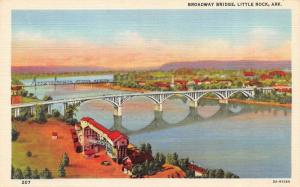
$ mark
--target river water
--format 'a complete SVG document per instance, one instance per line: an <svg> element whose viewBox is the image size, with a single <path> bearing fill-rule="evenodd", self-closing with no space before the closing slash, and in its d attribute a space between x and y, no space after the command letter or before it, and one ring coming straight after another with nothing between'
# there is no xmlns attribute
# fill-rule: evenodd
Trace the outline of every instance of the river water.
<svg viewBox="0 0 300 187"><path fill-rule="evenodd" d="M230 103L226 105L220 104L216 101L201 99L198 109L190 109L188 104L183 100L179 98L170 98L163 105L163 113L154 112L154 103L149 99L145 97L137 97L125 102L122 109L123 114L122 119L113 117L113 108L111 104L101 100L89 101L82 103L75 116L79 119L84 116L88 116L93 118L108 128L118 129L128 134L131 143L138 145L143 142L149 142L152 146L153 152L159 152L168 153L177 152L180 157L188 157L193 161L199 165L206 168L220 168L231 171L243 178L287 178L291 176L291 110L286 108L245 104ZM45 95L50 95L54 99L67 98L79 96L93 96L99 94L105 94L124 93L124 91L118 91L101 88L67 85L69 86L44 86L35 88L31 87L27 88L29 92L31 92L41 98ZM57 105L53 107L62 110L63 105Z"/></svg>

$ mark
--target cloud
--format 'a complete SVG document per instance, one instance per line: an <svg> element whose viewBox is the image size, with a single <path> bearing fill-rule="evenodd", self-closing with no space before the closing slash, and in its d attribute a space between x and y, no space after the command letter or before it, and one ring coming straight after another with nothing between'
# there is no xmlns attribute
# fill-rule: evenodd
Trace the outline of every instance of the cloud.
<svg viewBox="0 0 300 187"><path fill-rule="evenodd" d="M147 39L136 32L128 31L122 32L117 34L110 44L103 44L95 42L89 42L82 39L54 39L46 37L41 34L27 33L24 32L14 35L12 45L12 64L16 66L27 65L49 65L82 66L88 65L93 66L103 66L117 69L138 68L146 68L159 66L165 63L179 61L217 60L290 60L290 43L288 40L279 42L272 42L280 35L274 31L258 28L246 33L247 38L237 44L224 39L188 41L167 41L156 39Z"/></svg>

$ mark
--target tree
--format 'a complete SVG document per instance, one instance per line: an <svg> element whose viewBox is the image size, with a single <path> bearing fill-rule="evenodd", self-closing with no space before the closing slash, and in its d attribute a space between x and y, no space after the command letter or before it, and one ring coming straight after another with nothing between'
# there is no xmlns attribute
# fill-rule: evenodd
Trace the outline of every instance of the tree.
<svg viewBox="0 0 300 187"><path fill-rule="evenodd" d="M63 155L62 164L65 166L69 166L69 158L67 153L65 152Z"/></svg>
<svg viewBox="0 0 300 187"><path fill-rule="evenodd" d="M27 151L26 154L27 157L31 157L32 156L32 152L31 151Z"/></svg>
<svg viewBox="0 0 300 187"><path fill-rule="evenodd" d="M45 110L43 106L37 105L36 106L36 110L35 121L39 123L43 123L47 122L47 119L45 114Z"/></svg>
<svg viewBox="0 0 300 187"><path fill-rule="evenodd" d="M205 174L207 178L215 178L216 174L215 176L216 173L216 170L214 169L206 169L206 174Z"/></svg>
<svg viewBox="0 0 300 187"><path fill-rule="evenodd" d="M235 175L231 172L225 172L224 174L224 178L232 178L233 175Z"/></svg>
<svg viewBox="0 0 300 187"><path fill-rule="evenodd" d="M12 141L16 141L18 138L20 134L15 128L12 128Z"/></svg>
<svg viewBox="0 0 300 187"><path fill-rule="evenodd" d="M173 156L172 154L168 153L166 157L166 163L171 164L173 164L174 163Z"/></svg>
<svg viewBox="0 0 300 187"><path fill-rule="evenodd" d="M50 96L45 95L43 98L44 102L45 101L53 100L54 99Z"/></svg>
<svg viewBox="0 0 300 187"><path fill-rule="evenodd" d="M40 176L37 169L35 169L34 171L33 169L32 175L32 179L39 179L40 177Z"/></svg>
<svg viewBox="0 0 300 187"><path fill-rule="evenodd" d="M224 178L224 173L223 169L220 169L216 170L216 172L215 177L218 178Z"/></svg>
<svg viewBox="0 0 300 187"><path fill-rule="evenodd" d="M140 146L140 148L141 152L145 152L146 150L146 144L144 143L143 142Z"/></svg>
<svg viewBox="0 0 300 187"><path fill-rule="evenodd" d="M145 152L152 155L152 147L150 143L147 143L145 148Z"/></svg>
<svg viewBox="0 0 300 187"><path fill-rule="evenodd" d="M45 168L42 172L41 170L40 177L42 179L51 179L52 178L52 174L48 168Z"/></svg>
<svg viewBox="0 0 300 187"><path fill-rule="evenodd" d="M28 166L27 166L24 171L23 174L25 179L31 179L32 177L32 171L30 167Z"/></svg>
<svg viewBox="0 0 300 187"><path fill-rule="evenodd" d="M65 177L66 176L66 172L64 167L65 167L63 163L62 162L59 166L58 171L58 176L61 177Z"/></svg>
<svg viewBox="0 0 300 187"><path fill-rule="evenodd" d="M14 177L12 178L17 179L24 179L24 177L21 169L19 168L17 168L14 173Z"/></svg>
<svg viewBox="0 0 300 187"><path fill-rule="evenodd" d="M11 167L11 177L13 180L14 177L15 169L13 165Z"/></svg>
<svg viewBox="0 0 300 187"><path fill-rule="evenodd" d="M65 111L65 115L64 117L66 121L74 118L75 115L76 117L76 112L78 109L77 107L79 106L79 102L78 104L71 104L66 107Z"/></svg>

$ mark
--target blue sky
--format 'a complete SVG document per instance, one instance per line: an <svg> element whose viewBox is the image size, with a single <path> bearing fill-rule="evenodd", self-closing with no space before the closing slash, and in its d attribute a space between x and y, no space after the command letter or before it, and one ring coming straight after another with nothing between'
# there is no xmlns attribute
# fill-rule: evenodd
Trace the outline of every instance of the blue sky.
<svg viewBox="0 0 300 187"><path fill-rule="evenodd" d="M143 37L151 39L152 38L169 41L176 40L192 40L206 38L210 39L221 38L233 41L243 38L248 31L256 27L275 30L280 34L280 39L286 39L290 38L291 28L290 10L192 10L106 10L84 11L18 11L13 11L12 18L12 28L14 34L20 31L34 32L43 33L45 36L55 38L80 38L93 41L109 41L113 40L115 35L123 31L137 32Z"/></svg>
<svg viewBox="0 0 300 187"><path fill-rule="evenodd" d="M78 41L85 43L81 48L87 48L88 44L98 45L100 51L111 50L121 50L118 48L112 48L112 46L117 47L124 49L122 54L117 54L122 60L125 56L129 60L142 60L150 66L150 64L155 65L154 61L159 60L161 64L171 61L184 60L191 60L212 59L216 60L229 59L240 59L242 60L251 58L256 59L285 59L289 58L289 51L282 51L289 45L291 34L291 10L226 10L221 10L54 10L14 10L12 13L12 26L13 40L16 44L12 46L15 51L36 46L40 48L51 45L52 41L52 48L57 48L56 57L67 52L60 52L58 46L68 45L67 48L78 47ZM97 60L95 58L93 64L98 65L100 62L105 65L103 59ZM14 63L22 65L20 52L18 58ZM209 49L217 50L212 54L204 48L207 44ZM146 53L145 51L154 55L158 55L162 58L157 59ZM197 48L197 51L183 51L188 48ZM254 54L251 56L244 54L248 50ZM238 51L234 54L231 54L233 50ZM156 51L164 51L164 54L159 53ZM108 56L104 58L109 63ZM177 54L181 51L185 52L181 54ZM71 44L75 40L77 43ZM186 59L181 58L186 55ZM284 55L278 56L279 53Z"/></svg>

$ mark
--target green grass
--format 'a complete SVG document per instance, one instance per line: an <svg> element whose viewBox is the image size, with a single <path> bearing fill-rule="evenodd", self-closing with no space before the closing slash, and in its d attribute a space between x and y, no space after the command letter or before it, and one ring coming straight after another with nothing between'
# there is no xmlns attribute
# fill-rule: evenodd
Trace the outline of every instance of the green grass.
<svg viewBox="0 0 300 187"><path fill-rule="evenodd" d="M30 103L40 101L39 99L36 99L28 97L22 97L22 103Z"/></svg>

